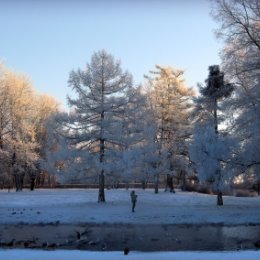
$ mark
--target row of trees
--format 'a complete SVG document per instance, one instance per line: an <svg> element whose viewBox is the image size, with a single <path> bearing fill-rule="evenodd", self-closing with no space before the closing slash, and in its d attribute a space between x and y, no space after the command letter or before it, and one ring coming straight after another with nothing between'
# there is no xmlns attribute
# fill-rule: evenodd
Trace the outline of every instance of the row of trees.
<svg viewBox="0 0 260 260"><path fill-rule="evenodd" d="M39 163L40 159L44 158L44 148L47 136L45 125L46 120L49 116L57 111L57 102L51 97L44 95L40 95L35 92L28 78L9 70L2 64L0 67L0 167L1 171L0 178L3 185L11 187L14 181L17 190L21 190L25 175L27 175L31 181L31 188L33 189L37 172L39 171Z"/></svg>
<svg viewBox="0 0 260 260"><path fill-rule="evenodd" d="M127 72L123 72L118 61L105 51L100 51L93 54L91 61L84 70L72 71L68 82L76 94L74 98L68 98L68 102L71 107L71 113L58 115L56 127L52 132L60 133L52 145L56 149L50 149L49 163L55 167L61 177L74 178L98 173L99 191L98 201L102 203L105 199L104 188L105 176L120 180L128 181L138 177L140 181L147 182L148 178L154 178L155 192L158 193L158 186L160 174L173 175L174 170L188 170L189 160L187 141L191 134L190 116L194 92L185 86L183 79L183 71L167 67L156 66L156 70L149 73L145 87L132 87L132 76Z"/></svg>
<svg viewBox="0 0 260 260"><path fill-rule="evenodd" d="M185 86L183 80L183 71L169 67L156 66L156 70L149 73L146 77L147 80L143 87L133 88L130 73L121 71L119 63L110 55L103 51L95 53L86 69L71 73L69 84L77 92L77 97L68 101L74 111L66 117L62 127L63 136L67 136L68 151L72 154L73 162L67 164L87 172L99 172L99 201L105 201L104 190L104 174L124 178L138 175L145 179L148 175L154 178L155 192L158 192L158 179L161 174L177 176L177 171L197 174L200 181L212 186L218 193L218 204L223 205L222 194L223 189L235 180L237 176L258 181L259 163L259 60L259 19L260 9L258 0L220 0L214 2L213 15L220 23L221 27L217 34L225 40L225 46L222 52L222 72L217 65L209 66L209 75L204 85L200 85L200 94L198 98L194 98L194 92Z"/></svg>

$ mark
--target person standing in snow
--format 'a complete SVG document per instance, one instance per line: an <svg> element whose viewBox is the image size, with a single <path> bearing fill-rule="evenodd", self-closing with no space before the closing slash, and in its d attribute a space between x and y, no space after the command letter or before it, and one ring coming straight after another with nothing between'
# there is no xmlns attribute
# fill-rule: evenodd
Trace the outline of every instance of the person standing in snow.
<svg viewBox="0 0 260 260"><path fill-rule="evenodd" d="M137 200L137 195L136 195L134 190L132 190L130 194L131 198L132 206L132 212L135 212L135 208Z"/></svg>

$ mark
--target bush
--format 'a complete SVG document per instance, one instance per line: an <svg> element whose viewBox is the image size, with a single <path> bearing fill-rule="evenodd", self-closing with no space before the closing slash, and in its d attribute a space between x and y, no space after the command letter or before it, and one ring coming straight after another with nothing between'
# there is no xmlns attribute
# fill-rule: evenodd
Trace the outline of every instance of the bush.
<svg viewBox="0 0 260 260"><path fill-rule="evenodd" d="M205 194L213 194L213 193L210 187L209 187L205 185L198 185L198 189L197 192Z"/></svg>
<svg viewBox="0 0 260 260"><path fill-rule="evenodd" d="M210 187L206 185L198 184L186 184L185 189L185 191L192 192L196 192L206 194L212 194L212 191Z"/></svg>
<svg viewBox="0 0 260 260"><path fill-rule="evenodd" d="M194 192L192 191L197 191L196 188L197 184L186 184L185 186L185 190L182 186L181 188L183 191Z"/></svg>
<svg viewBox="0 0 260 260"><path fill-rule="evenodd" d="M254 192L247 190L235 190L234 193L235 196L238 197L254 197L256 196L256 192Z"/></svg>

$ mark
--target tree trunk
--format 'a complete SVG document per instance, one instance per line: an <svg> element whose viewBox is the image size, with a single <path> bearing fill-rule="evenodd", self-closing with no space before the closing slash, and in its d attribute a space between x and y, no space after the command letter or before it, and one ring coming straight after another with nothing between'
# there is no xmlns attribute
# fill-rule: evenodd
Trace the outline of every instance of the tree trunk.
<svg viewBox="0 0 260 260"><path fill-rule="evenodd" d="M49 188L52 188L51 178L51 174L48 174L48 184Z"/></svg>
<svg viewBox="0 0 260 260"><path fill-rule="evenodd" d="M3 141L1 133L0 136L0 149L3 150Z"/></svg>
<svg viewBox="0 0 260 260"><path fill-rule="evenodd" d="M166 181L166 187L165 191L168 191L168 188L170 192L175 193L173 183L173 176L172 176L169 174L167 174Z"/></svg>
<svg viewBox="0 0 260 260"><path fill-rule="evenodd" d="M20 188L21 192L23 190L24 178L25 174L22 174L20 177L20 184L21 182L20 186L21 184Z"/></svg>
<svg viewBox="0 0 260 260"><path fill-rule="evenodd" d="M32 192L35 188L35 178L33 177L31 177L30 182L30 189Z"/></svg>
<svg viewBox="0 0 260 260"><path fill-rule="evenodd" d="M182 186L182 191L186 191L186 172L185 171L181 171Z"/></svg>
<svg viewBox="0 0 260 260"><path fill-rule="evenodd" d="M159 177L157 173L155 176L155 183L154 181L155 189L155 194L158 194L159 192Z"/></svg>
<svg viewBox="0 0 260 260"><path fill-rule="evenodd" d="M9 193L10 191L13 186L13 176L11 174L8 176L7 183L7 187Z"/></svg>
<svg viewBox="0 0 260 260"><path fill-rule="evenodd" d="M219 191L217 197L217 205L219 206L223 206L223 200L222 193L223 192Z"/></svg>
<svg viewBox="0 0 260 260"><path fill-rule="evenodd" d="M217 109L218 103L217 102L217 98L214 98L214 123L215 133L218 134L218 122L217 113Z"/></svg>
<svg viewBox="0 0 260 260"><path fill-rule="evenodd" d="M218 137L219 132L218 134L218 124L217 111L217 107L218 103L217 102L217 98L215 98L214 101L214 122L215 132ZM223 206L223 201L222 192L220 191L218 191L217 200L217 205L219 206ZM217 177L218 181L218 186L221 178L221 171L219 168L216 172Z"/></svg>
<svg viewBox="0 0 260 260"><path fill-rule="evenodd" d="M16 191L17 193L20 189L19 175L14 175L15 183Z"/></svg>
<svg viewBox="0 0 260 260"><path fill-rule="evenodd" d="M219 169L217 169L215 174L216 176L215 182L217 182L217 193L218 191L217 198L217 204L218 206L222 206L223 204L223 202L222 193L220 188L221 186L220 187L221 183L221 170Z"/></svg>
<svg viewBox="0 0 260 260"><path fill-rule="evenodd" d="M99 177L99 191L98 198L98 202L105 202L105 194L104 190L105 186L104 170L102 169L100 174Z"/></svg>
<svg viewBox="0 0 260 260"><path fill-rule="evenodd" d="M105 147L105 143L104 139L101 138L100 141L100 160L101 168L102 166L101 172L99 176L99 187L98 202L105 202L105 194L104 187L105 189L104 172L103 165L104 155ZM104 117L103 113L102 115L102 119Z"/></svg>
<svg viewBox="0 0 260 260"><path fill-rule="evenodd" d="M19 191L22 191L23 187L23 184L24 174L15 174L14 176L16 189L17 193Z"/></svg>
<svg viewBox="0 0 260 260"><path fill-rule="evenodd" d="M99 151L99 160L102 168L99 177L99 187L98 202L105 202L105 192L104 190L105 186L103 162L104 162L105 148L104 130L104 126L103 124L105 116L104 107L104 95L105 87L103 73L103 69L102 71L102 75L101 92L101 96L102 108L103 108L100 115L100 127L101 125L100 132L100 140L99 146L100 144ZM102 62L103 64L103 59Z"/></svg>
<svg viewBox="0 0 260 260"><path fill-rule="evenodd" d="M46 173L44 173L41 178L41 186L44 186L45 183Z"/></svg>

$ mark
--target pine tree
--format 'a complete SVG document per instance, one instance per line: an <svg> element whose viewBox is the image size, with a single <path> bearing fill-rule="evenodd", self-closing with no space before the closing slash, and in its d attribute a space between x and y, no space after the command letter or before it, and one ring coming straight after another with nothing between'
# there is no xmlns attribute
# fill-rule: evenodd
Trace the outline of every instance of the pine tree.
<svg viewBox="0 0 260 260"><path fill-rule="evenodd" d="M200 89L201 96L197 100L197 116L195 124L194 132L190 148L190 155L193 162L195 162L197 170L199 175L199 179L208 183L213 183L218 191L217 205L223 205L222 190L223 183L227 180L223 174L221 165L224 157L225 160L230 155L232 146L228 138L221 134L219 132L220 117L217 112L220 108L218 102L230 96L233 90L233 85L224 82L224 73L221 72L218 65L209 66L209 75L206 81L206 86Z"/></svg>
<svg viewBox="0 0 260 260"><path fill-rule="evenodd" d="M74 109L74 113L70 118L69 137L76 148L80 150L87 150L87 154L92 154L96 159L97 170L99 168L99 187L98 202L105 202L105 194L104 190L105 184L105 172L109 165L113 151L117 150L122 144L122 137L123 119L125 112L126 106L129 100L129 91L132 87L132 76L127 72L122 72L120 62L114 60L113 56L103 50L93 54L91 61L84 70L72 71L70 75L69 82L70 87L75 91L76 97L68 97L69 106Z"/></svg>

